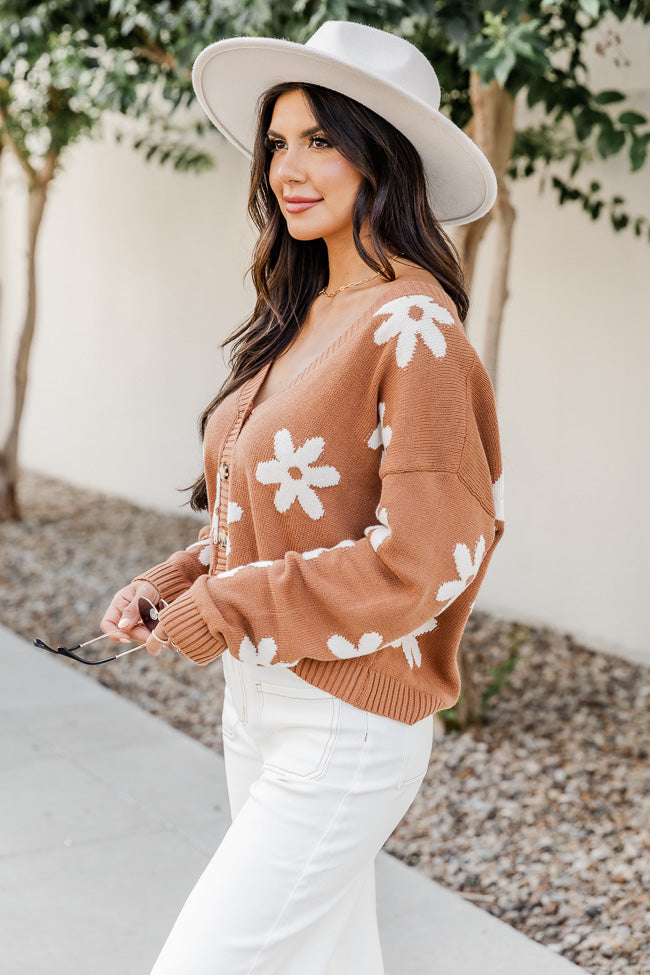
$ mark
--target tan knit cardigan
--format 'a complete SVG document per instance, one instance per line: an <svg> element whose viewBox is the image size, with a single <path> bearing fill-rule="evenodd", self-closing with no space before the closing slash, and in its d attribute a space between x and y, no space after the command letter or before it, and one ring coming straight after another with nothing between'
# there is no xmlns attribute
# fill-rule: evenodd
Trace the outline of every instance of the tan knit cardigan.
<svg viewBox="0 0 650 975"><path fill-rule="evenodd" d="M464 333L451 298L438 285L402 280L394 283L375 304L283 389L252 410L251 404L269 369L268 364L221 403L210 418L203 444L211 523L199 532L199 541L143 574L170 604L160 615L165 629L183 654L203 665L226 651L259 667L291 666L301 678L360 708L411 724L456 702L460 685L456 659L459 641L489 561L503 530L503 474L493 389L483 366Z"/></svg>

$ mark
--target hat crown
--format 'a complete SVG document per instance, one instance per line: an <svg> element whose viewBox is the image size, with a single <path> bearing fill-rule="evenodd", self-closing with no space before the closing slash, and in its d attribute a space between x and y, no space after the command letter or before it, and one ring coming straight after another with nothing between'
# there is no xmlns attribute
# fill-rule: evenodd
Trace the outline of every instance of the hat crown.
<svg viewBox="0 0 650 975"><path fill-rule="evenodd" d="M342 61L364 73L378 76L381 80L405 91L424 102L437 111L440 105L440 86L435 71L427 59L413 44L402 38L382 30L347 21L326 21L303 46L313 49Z"/></svg>

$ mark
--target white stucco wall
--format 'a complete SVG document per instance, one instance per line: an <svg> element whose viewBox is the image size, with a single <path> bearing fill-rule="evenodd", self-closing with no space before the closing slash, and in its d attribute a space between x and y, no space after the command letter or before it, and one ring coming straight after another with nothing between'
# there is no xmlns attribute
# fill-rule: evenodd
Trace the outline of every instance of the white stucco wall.
<svg viewBox="0 0 650 975"><path fill-rule="evenodd" d="M532 185L520 187L513 194L518 213L512 269L512 290L504 323L499 367L498 398L505 468L506 532L483 585L481 605L528 622L545 622L599 648L622 651L650 662L645 589L650 528L647 512L647 487L650 477L650 410L648 300L648 245L626 236L615 237L604 223L592 225L569 209L557 210L547 197L538 198ZM472 339L480 347L480 328L472 329Z"/></svg>
<svg viewBox="0 0 650 975"><path fill-rule="evenodd" d="M614 234L605 218L593 223L572 203L559 208L550 189L540 195L538 182L529 179L513 186L513 202L517 211L508 301L502 333L498 382L498 400L505 468L506 532L482 587L479 605L526 622L547 624L595 647L650 663L650 643L646 591L649 577L646 554L650 546L650 519L647 513L647 486L650 476L650 246L628 233ZM650 30L613 22L603 26L594 41L605 42L605 54L589 58L594 89L619 88L629 96L623 108L634 108L650 117L650 86L646 69L650 59ZM650 167L631 175L623 157L596 163L578 177L580 186L599 179L605 199L617 194L627 198L629 213L650 216ZM491 254L487 240L474 288L470 337L480 352L483 335L480 309L486 298Z"/></svg>
<svg viewBox="0 0 650 975"><path fill-rule="evenodd" d="M253 238L244 218L248 174L244 160L214 136L220 164L215 172L201 176L180 175L149 165L121 146L86 142L71 151L53 187L40 242L39 315L22 436L21 462L35 469L168 511L184 499L175 489L193 480L201 464L196 418L226 374L218 345L248 311L253 297L241 285ZM540 196L534 182L514 186L517 215L509 299L503 330L498 395L506 473L506 534L489 570L478 605L515 619L549 624L597 647L650 662L645 593L650 526L646 511L646 485L650 483L648 277L650 247L627 234L614 235L604 220L594 224L572 207L558 208L550 192ZM0 223L0 264L3 282L0 337L3 413L6 418L13 347L22 311L21 188L12 168L4 165ZM616 72L606 60L594 60L600 86L625 86L635 106L650 113L650 95L644 73L650 51L649 32L632 31L623 44L631 65ZM633 212L650 213L650 170L632 177L620 159L593 168L610 190L628 197ZM475 284L470 338L480 351L490 253L487 243Z"/></svg>
<svg viewBox="0 0 650 975"><path fill-rule="evenodd" d="M71 150L52 187L41 234L39 257L39 318L30 371L30 387L22 434L21 459L24 464L73 481L165 509L180 503L175 488L194 480L202 458L195 424L200 410L218 390L226 371L218 345L245 315L251 301L241 284L249 259L251 235L242 217L246 205L247 173L238 155L214 135L214 145L219 155L218 169L205 176L182 175L150 165L124 147L108 142L85 142ZM14 329L22 311L21 277L10 241L21 228L17 187L5 214L4 251L12 270L6 277L3 320ZM3 376L7 375L8 355L4 355Z"/></svg>

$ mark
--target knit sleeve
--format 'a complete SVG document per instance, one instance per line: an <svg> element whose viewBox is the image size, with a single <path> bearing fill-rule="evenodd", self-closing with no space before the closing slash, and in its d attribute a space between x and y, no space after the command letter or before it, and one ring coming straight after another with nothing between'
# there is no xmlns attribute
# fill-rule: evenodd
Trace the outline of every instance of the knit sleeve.
<svg viewBox="0 0 650 975"><path fill-rule="evenodd" d="M210 525L201 528L197 540L185 549L174 553L165 561L153 567L135 578L133 582L140 580L148 581L154 585L163 599L168 602L172 602L182 593L189 589L198 578L208 572L210 561Z"/></svg>
<svg viewBox="0 0 650 975"><path fill-rule="evenodd" d="M423 323L421 305L399 307L378 321L374 341L383 346L378 387L378 424L376 433L381 490L374 521L355 537L343 539L332 548L286 553L283 558L240 566L213 576L202 576L160 616L166 631L184 654L203 665L227 649L244 661L292 666L305 657L326 661L359 657L392 645L407 654L408 637L434 629L437 619L475 580L479 583L495 542L498 528L493 486L500 474L500 457L492 388L486 373L449 311L433 302ZM408 321L418 326L421 342L407 332Z"/></svg>

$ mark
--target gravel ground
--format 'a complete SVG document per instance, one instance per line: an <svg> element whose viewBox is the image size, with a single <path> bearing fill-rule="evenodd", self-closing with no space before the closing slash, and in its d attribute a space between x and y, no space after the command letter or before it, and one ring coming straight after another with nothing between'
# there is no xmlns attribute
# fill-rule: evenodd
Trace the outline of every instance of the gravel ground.
<svg viewBox="0 0 650 975"><path fill-rule="evenodd" d="M436 739L427 777L411 809L385 845L388 851L595 975L649 975L650 971L650 670L576 645L568 635L497 619L475 611L463 639L483 691L492 685L485 724L463 732L449 732ZM0 526L0 622L23 636L73 644L97 635L99 620L113 592L140 571L194 540L199 522L193 516L163 515L26 472L20 484L24 521ZM215 750L221 751L220 713L224 685L219 662L201 668L172 653L153 659L141 651L116 663L83 671ZM501 674L516 660L508 681L495 677L494 668Z"/></svg>

